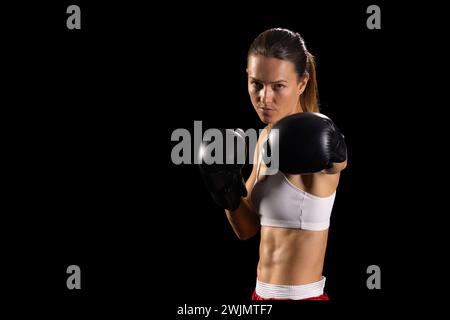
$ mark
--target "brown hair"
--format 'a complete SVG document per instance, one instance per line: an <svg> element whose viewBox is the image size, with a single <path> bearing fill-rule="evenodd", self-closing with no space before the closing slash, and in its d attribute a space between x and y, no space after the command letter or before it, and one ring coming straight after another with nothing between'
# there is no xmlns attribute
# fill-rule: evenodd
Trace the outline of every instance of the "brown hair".
<svg viewBox="0 0 450 320"><path fill-rule="evenodd" d="M275 58L292 62L295 66L296 71L299 79L304 76L306 71L309 75L309 80L303 93L300 97L300 102L305 112L319 112L318 90L317 88L316 71L315 58L307 49L304 41L300 34L286 29L278 28L274 28L265 31L258 35L251 45L249 49L247 57L254 55L260 55L271 58Z"/></svg>

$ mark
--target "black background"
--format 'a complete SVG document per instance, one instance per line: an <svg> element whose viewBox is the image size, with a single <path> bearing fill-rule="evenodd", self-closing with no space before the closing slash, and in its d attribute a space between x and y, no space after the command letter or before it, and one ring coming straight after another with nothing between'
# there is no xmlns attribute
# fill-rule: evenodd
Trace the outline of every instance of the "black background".
<svg viewBox="0 0 450 320"><path fill-rule="evenodd" d="M428 24L423 19L433 8L403 6L396 8L383 2L337 3L318 2L250 3L245 6L226 2L211 4L141 4L125 2L64 2L21 4L8 11L14 18L7 24L5 61L8 68L5 103L9 114L4 119L10 164L8 172L12 178L7 187L8 222L5 227L8 273L4 277L13 284L9 297L32 303L32 310L42 309L58 315L115 314L119 312L149 315L162 312L165 318L177 318L176 308L185 304L215 306L226 303L248 303L255 284L259 238L243 242L235 237L221 209L212 202L194 165L174 165L171 161L172 131L183 127L193 132L194 119L203 121L203 128L220 127L263 128L248 99L245 70L247 48L260 32L272 27L289 28L302 34L310 51L316 56L321 111L332 118L346 136L349 158L348 168L343 172L333 213L324 273L327 277L326 289L332 300L329 304L278 303L273 319L284 313L343 311L343 315L365 315L356 311L361 305L372 313L381 312L389 303L401 308L401 298L415 299L416 284L425 281L422 266L431 254L429 247L424 249L411 222L422 217L421 174L411 174L408 169L421 162L432 145L421 137L423 103L419 93L423 87L424 56L433 56L418 44ZM80 265L82 272L82 291L71 291L66 288L66 267L72 264ZM77 3L81 8L82 30L66 29L66 7ZM377 3L381 8L382 30L368 30L366 7ZM366 268L373 263L381 268L381 290L368 290ZM430 43L435 33L425 33Z"/></svg>

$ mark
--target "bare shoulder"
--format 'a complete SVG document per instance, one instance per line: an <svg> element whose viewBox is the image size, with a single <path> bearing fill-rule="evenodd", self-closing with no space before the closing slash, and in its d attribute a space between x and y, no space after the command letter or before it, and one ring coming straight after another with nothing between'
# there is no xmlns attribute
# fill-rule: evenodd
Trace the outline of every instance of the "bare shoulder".
<svg viewBox="0 0 450 320"><path fill-rule="evenodd" d="M312 174L312 193L316 194L316 195L325 197L330 195L334 193L338 186L340 178L340 172L333 174L327 174L321 172Z"/></svg>

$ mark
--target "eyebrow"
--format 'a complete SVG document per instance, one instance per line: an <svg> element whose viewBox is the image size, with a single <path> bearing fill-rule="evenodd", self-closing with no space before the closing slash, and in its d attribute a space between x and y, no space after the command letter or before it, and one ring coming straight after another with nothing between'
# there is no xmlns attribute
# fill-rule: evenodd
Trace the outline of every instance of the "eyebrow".
<svg viewBox="0 0 450 320"><path fill-rule="evenodd" d="M270 82L268 83L272 84L284 82L288 83L286 82L289 82L285 80L276 80L278 81ZM251 79L255 81L262 82L263 82L263 81L256 78L250 76Z"/></svg>

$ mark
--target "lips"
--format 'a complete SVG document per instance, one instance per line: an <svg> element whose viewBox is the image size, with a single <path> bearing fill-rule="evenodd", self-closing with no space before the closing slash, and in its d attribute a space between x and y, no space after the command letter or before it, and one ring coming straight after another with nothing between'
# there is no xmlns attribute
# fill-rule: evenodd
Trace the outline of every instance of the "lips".
<svg viewBox="0 0 450 320"><path fill-rule="evenodd" d="M258 107L258 109L264 112L271 111L275 111L275 109L266 107Z"/></svg>

